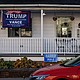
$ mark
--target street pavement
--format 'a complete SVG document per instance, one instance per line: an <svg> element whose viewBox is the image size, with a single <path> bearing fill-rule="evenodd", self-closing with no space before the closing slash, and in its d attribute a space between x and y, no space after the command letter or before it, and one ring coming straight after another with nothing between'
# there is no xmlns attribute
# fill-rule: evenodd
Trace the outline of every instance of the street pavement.
<svg viewBox="0 0 80 80"><path fill-rule="evenodd" d="M0 78L0 80L30 80L27 78Z"/></svg>

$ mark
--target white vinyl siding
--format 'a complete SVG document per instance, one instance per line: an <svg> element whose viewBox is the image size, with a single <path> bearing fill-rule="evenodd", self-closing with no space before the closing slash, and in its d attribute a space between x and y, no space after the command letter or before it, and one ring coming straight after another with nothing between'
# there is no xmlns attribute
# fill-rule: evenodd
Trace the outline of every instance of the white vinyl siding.
<svg viewBox="0 0 80 80"><path fill-rule="evenodd" d="M49 13L51 12L46 12L46 15L44 17L44 22L43 20L44 26L43 30L45 31L43 31L45 39L47 37L52 37L50 38L56 37L56 21L53 21L53 18L55 15L53 12ZM40 12L36 12L38 13L35 12L33 13L32 14L32 37L41 37L41 17ZM75 14L71 15L75 17L74 21L72 21L72 37L77 37L77 31L76 33L77 29L76 31L78 24L79 22L80 24L80 17L79 13L73 13ZM8 37L8 29L1 29L1 25L0 27L0 37ZM58 13L60 12L56 13L56 17L57 16L69 16L72 14L65 13L67 14L63 13Z"/></svg>

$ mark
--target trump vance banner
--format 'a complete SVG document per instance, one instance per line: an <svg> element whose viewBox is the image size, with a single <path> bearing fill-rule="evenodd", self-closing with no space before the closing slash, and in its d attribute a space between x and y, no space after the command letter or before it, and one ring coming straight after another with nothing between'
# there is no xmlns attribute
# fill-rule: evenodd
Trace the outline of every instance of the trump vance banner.
<svg viewBox="0 0 80 80"><path fill-rule="evenodd" d="M8 28L12 28L19 27L17 28L22 27L30 27L30 22L31 12L30 11L18 10L3 10L2 17L2 25L5 29L6 27Z"/></svg>

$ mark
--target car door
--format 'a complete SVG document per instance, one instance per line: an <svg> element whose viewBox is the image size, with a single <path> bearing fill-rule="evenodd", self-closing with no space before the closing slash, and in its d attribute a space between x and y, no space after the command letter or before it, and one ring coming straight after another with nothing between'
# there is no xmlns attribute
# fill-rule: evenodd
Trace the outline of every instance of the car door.
<svg viewBox="0 0 80 80"><path fill-rule="evenodd" d="M76 75L77 80L80 80L80 65L76 67L77 71L77 77Z"/></svg>

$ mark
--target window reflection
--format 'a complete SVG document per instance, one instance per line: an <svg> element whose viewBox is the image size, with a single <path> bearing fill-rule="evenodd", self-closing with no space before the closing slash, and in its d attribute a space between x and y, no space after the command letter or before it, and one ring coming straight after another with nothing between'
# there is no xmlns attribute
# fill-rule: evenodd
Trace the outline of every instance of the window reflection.
<svg viewBox="0 0 80 80"><path fill-rule="evenodd" d="M69 17L58 17L57 22L57 28L56 26L57 33L57 37L71 37L72 32L71 31L71 21Z"/></svg>
<svg viewBox="0 0 80 80"><path fill-rule="evenodd" d="M31 31L26 29L21 29L21 37L27 37L31 36Z"/></svg>
<svg viewBox="0 0 80 80"><path fill-rule="evenodd" d="M32 29L30 28L8 28L8 37L31 37L32 35Z"/></svg>

